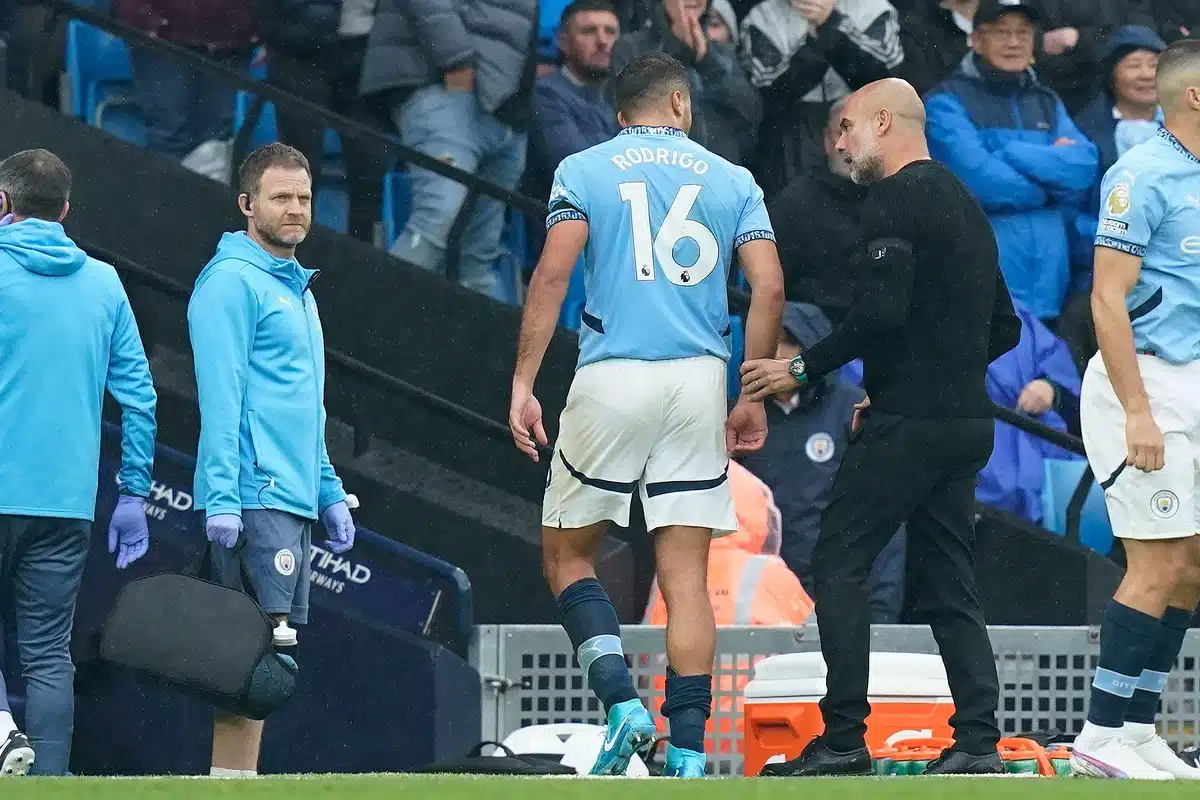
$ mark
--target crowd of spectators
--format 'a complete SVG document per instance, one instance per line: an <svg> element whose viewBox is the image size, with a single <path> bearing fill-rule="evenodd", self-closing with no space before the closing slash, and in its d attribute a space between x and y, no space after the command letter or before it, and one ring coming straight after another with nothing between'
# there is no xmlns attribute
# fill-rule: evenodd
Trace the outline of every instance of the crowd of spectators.
<svg viewBox="0 0 1200 800"><path fill-rule="evenodd" d="M113 1L117 20L243 69L253 59L264 63L269 82L398 136L409 147L510 189L544 199L559 161L615 134L609 81L625 62L646 51L667 51L686 65L693 90L695 140L753 172L766 193L776 225L789 299L816 305L790 308L781 348L808 347L849 299L863 188L853 184L833 148L842 100L873 80L895 75L910 81L925 98L931 154L955 172L981 202L997 234L1001 265L1024 325L1020 346L991 366L988 388L993 400L1060 429L1077 431L1081 370L1096 350L1087 301L1101 177L1120 155L1157 134L1161 121L1154 81L1158 53L1200 26L1200 0L576 0L562 12L552 60L539 45L539 0L120 0ZM798 397L774 398L772 448L746 463L773 491L784 521L781 556L804 582L811 539L848 433L848 412L860 390L849 372ZM463 233L456 274L463 285L493 295L506 213L501 202L484 197L468 205L465 186L411 166L411 216L390 249L397 257L442 272L453 229ZM229 139L234 91L148 50L134 50L135 87L147 124L147 148L185 163L200 147ZM980 477L979 499L1034 522L1041 521L1042 460L1074 456L999 422L995 455ZM351 235L371 241L376 235L381 177L390 166L368 143L342 137ZM280 137L322 164L324 128L283 109L279 115ZM881 616L898 607L889 583L904 555L900 530L892 565L881 561ZM535 253L539 224L529 221Z"/></svg>

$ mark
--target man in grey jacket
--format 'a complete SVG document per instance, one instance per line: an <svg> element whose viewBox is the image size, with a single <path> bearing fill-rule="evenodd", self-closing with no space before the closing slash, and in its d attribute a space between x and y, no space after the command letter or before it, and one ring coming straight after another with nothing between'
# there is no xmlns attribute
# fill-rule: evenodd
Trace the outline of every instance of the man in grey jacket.
<svg viewBox="0 0 1200 800"><path fill-rule="evenodd" d="M382 94L404 145L509 189L515 188L524 170L527 125L531 117L532 95L536 69L537 0L379 0L363 66L360 90L363 95ZM431 270L446 271L445 257L449 235L459 213L469 214L462 235L457 277L464 286L494 296L498 293L492 266L499 256L505 208L500 201L481 196L471 208L465 208L466 186L423 169L411 167L412 201L410 218L390 252L403 260Z"/></svg>

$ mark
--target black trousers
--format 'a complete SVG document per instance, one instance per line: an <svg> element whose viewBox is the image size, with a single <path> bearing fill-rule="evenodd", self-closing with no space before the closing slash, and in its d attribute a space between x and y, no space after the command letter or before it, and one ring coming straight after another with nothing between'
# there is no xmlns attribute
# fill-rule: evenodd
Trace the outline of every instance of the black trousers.
<svg viewBox="0 0 1200 800"><path fill-rule="evenodd" d="M901 524L907 522L907 555L918 603L928 619L945 665L956 712L951 719L958 748L974 754L994 753L999 734L996 719L998 684L994 657L977 594L974 563L974 498L976 475L990 457L993 444L993 421L986 419L918 419L870 411L858 437L850 443L834 483L831 501L824 512L813 556L814 598L822 651L828 670L827 693L820 705L825 725L824 742L842 753L862 746L866 728L870 645L869 578L873 562Z"/></svg>
<svg viewBox="0 0 1200 800"><path fill-rule="evenodd" d="M340 40L337 50L317 62L292 58L285 53L272 53L269 80L282 88L362 123L390 132L390 123L383 114L357 92L367 37ZM341 133L341 139L349 200L349 235L373 243L375 224L379 222L383 177L389 166L379 148L363 139ZM277 119L281 141L302 151L311 161L315 193L323 179L320 170L324 149L324 124L277 107Z"/></svg>

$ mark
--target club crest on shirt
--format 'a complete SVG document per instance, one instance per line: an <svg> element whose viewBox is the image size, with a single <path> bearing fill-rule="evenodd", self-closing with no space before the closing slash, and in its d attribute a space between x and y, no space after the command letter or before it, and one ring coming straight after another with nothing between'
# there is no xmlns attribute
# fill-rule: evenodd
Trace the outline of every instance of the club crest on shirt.
<svg viewBox="0 0 1200 800"><path fill-rule="evenodd" d="M1158 517L1162 519L1169 519L1173 517L1177 514L1179 507L1179 502L1176 494L1168 490L1162 490L1154 494L1151 499L1151 511Z"/></svg>
<svg viewBox="0 0 1200 800"><path fill-rule="evenodd" d="M835 447L833 438L829 433L819 432L811 435L806 442L805 451L810 460L816 463L826 463L834 456Z"/></svg>
<svg viewBox="0 0 1200 800"><path fill-rule="evenodd" d="M274 565L279 574L286 577L290 576L294 573L296 564L295 557L291 550L287 549L281 549L276 554L274 558Z"/></svg>
<svg viewBox="0 0 1200 800"><path fill-rule="evenodd" d="M1106 201L1106 208L1109 216L1118 217L1124 216L1131 209L1131 193L1129 185L1122 183L1117 183L1110 192Z"/></svg>

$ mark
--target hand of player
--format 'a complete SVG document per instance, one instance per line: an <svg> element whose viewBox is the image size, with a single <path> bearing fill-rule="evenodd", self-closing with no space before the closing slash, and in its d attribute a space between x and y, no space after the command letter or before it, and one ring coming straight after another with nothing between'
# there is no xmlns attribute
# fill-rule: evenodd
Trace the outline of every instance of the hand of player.
<svg viewBox="0 0 1200 800"><path fill-rule="evenodd" d="M861 401L855 404L854 411L851 422L851 431L857 433L862 427L871 404L869 395Z"/></svg>
<svg viewBox="0 0 1200 800"><path fill-rule="evenodd" d="M835 7L835 0L795 0L793 7L801 13L813 28L819 28L827 22Z"/></svg>
<svg viewBox="0 0 1200 800"><path fill-rule="evenodd" d="M748 400L759 402L770 396L787 391L793 391L799 388L799 382L788 372L789 360L783 359L758 359L744 362L741 367L742 390Z"/></svg>
<svg viewBox="0 0 1200 800"><path fill-rule="evenodd" d="M1017 405L1020 410L1033 415L1041 415L1053 407L1055 399L1055 389L1049 381L1040 378L1032 381L1025 386L1018 398Z"/></svg>
<svg viewBox="0 0 1200 800"><path fill-rule="evenodd" d="M474 90L475 82L475 76L473 67L468 66L445 72L443 78L444 85L447 90L452 91L470 92Z"/></svg>
<svg viewBox="0 0 1200 800"><path fill-rule="evenodd" d="M509 415L509 426L516 446L536 463L540 460L537 445L548 446L548 439L542 422L542 409L538 400L533 396L530 388L514 384Z"/></svg>
<svg viewBox="0 0 1200 800"><path fill-rule="evenodd" d="M1126 426L1127 454L1126 464L1145 472L1152 472L1162 469L1164 465L1165 443L1162 433L1149 410L1127 414Z"/></svg>
<svg viewBox="0 0 1200 800"><path fill-rule="evenodd" d="M725 431L727 452L732 456L744 455L761 449L767 438L767 422L763 403L750 401L743 395L728 416Z"/></svg>

